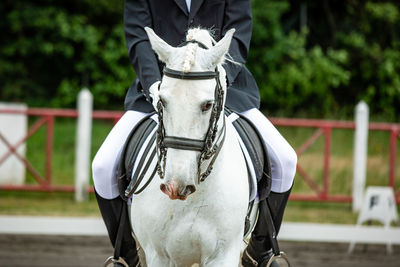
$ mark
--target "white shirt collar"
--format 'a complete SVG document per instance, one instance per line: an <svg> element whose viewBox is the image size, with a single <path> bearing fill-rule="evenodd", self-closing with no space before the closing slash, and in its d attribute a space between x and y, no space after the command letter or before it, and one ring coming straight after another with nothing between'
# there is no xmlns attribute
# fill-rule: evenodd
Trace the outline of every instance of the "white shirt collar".
<svg viewBox="0 0 400 267"><path fill-rule="evenodd" d="M185 0L186 2L187 7L189 14L190 12L191 0Z"/></svg>

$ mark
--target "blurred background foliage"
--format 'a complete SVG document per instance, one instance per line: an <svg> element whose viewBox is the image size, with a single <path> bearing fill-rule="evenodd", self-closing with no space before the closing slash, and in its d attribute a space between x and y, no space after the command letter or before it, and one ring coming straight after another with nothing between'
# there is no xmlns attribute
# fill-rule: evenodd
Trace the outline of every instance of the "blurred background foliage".
<svg viewBox="0 0 400 267"><path fill-rule="evenodd" d="M253 16L253 35L248 64L259 85L262 98L262 107L271 116L351 118L357 101L364 100L369 104L373 118L388 121L399 121L400 114L400 1L370 1L352 0L344 1L324 0L318 1L296 0L252 0ZM0 4L0 29L2 33L0 44L0 101L25 101L30 106L55 107L74 107L77 92L83 87L88 87L94 95L96 109L121 109L125 93L135 76L128 59L123 30L123 0L18 0L2 0Z"/></svg>

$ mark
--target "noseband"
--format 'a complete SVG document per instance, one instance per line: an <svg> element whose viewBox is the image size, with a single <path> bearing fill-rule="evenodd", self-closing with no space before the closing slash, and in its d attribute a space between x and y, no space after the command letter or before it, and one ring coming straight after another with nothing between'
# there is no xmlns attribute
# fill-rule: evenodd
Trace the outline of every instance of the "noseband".
<svg viewBox="0 0 400 267"><path fill-rule="evenodd" d="M210 117L208 129L204 140L198 139L193 139L175 136L166 136L163 121L163 106L161 101L159 100L157 104L159 123L157 133L157 149L158 159L157 170L161 179L164 178L165 172L165 164L167 153L167 148L195 151L199 151L200 155L198 161L198 183L202 182L208 177L211 172L216 159L220 151L225 139L226 128L225 125L225 117L223 120L223 126L221 131L218 136L218 121L222 111L223 107L224 92L221 85L218 68L216 66L215 71L193 72L187 72L179 71L164 67L163 74L171 78L187 80L201 80L216 79L216 86L214 92L214 101ZM179 46L183 46L189 43L197 43L201 48L208 49L205 45L195 40L191 40L183 43ZM204 161L210 160L207 169L203 172L201 172L201 168Z"/></svg>

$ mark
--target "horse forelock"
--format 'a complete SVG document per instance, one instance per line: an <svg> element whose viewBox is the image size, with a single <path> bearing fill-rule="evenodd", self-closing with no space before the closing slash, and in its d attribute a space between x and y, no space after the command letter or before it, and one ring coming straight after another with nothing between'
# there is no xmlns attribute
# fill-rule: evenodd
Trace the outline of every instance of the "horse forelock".
<svg viewBox="0 0 400 267"><path fill-rule="evenodd" d="M208 47L211 47L215 41L214 41L212 32L209 30L198 27L196 28L192 28L188 30L186 37L186 41L196 40L202 43Z"/></svg>
<svg viewBox="0 0 400 267"><path fill-rule="evenodd" d="M201 67L206 68L208 67L204 59L204 54L197 53L197 49L199 48L198 44L190 43L184 47L186 47L184 60L183 63L183 72L189 72L196 61ZM188 30L186 37L186 41L190 41L195 40L200 42L207 47L213 46L216 42L213 37L211 30L203 29L198 27L196 28L192 28Z"/></svg>

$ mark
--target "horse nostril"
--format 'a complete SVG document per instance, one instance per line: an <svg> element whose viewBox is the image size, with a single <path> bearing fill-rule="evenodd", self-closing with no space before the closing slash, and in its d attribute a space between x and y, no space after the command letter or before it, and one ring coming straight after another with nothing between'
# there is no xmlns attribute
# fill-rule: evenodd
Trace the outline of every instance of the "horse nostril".
<svg viewBox="0 0 400 267"><path fill-rule="evenodd" d="M162 183L160 186L160 190L166 194L169 192L168 187L164 184Z"/></svg>
<svg viewBox="0 0 400 267"><path fill-rule="evenodd" d="M187 196L195 192L196 191L196 187L193 185L188 185L187 187L186 185L185 191L185 195Z"/></svg>
<svg viewBox="0 0 400 267"><path fill-rule="evenodd" d="M189 195L196 191L196 187L194 185L190 185L186 186L182 185L178 187L175 187L173 182L172 182L164 184L165 183L161 183L160 185L160 189L163 193L167 195L172 199L178 199L185 200L187 197Z"/></svg>

